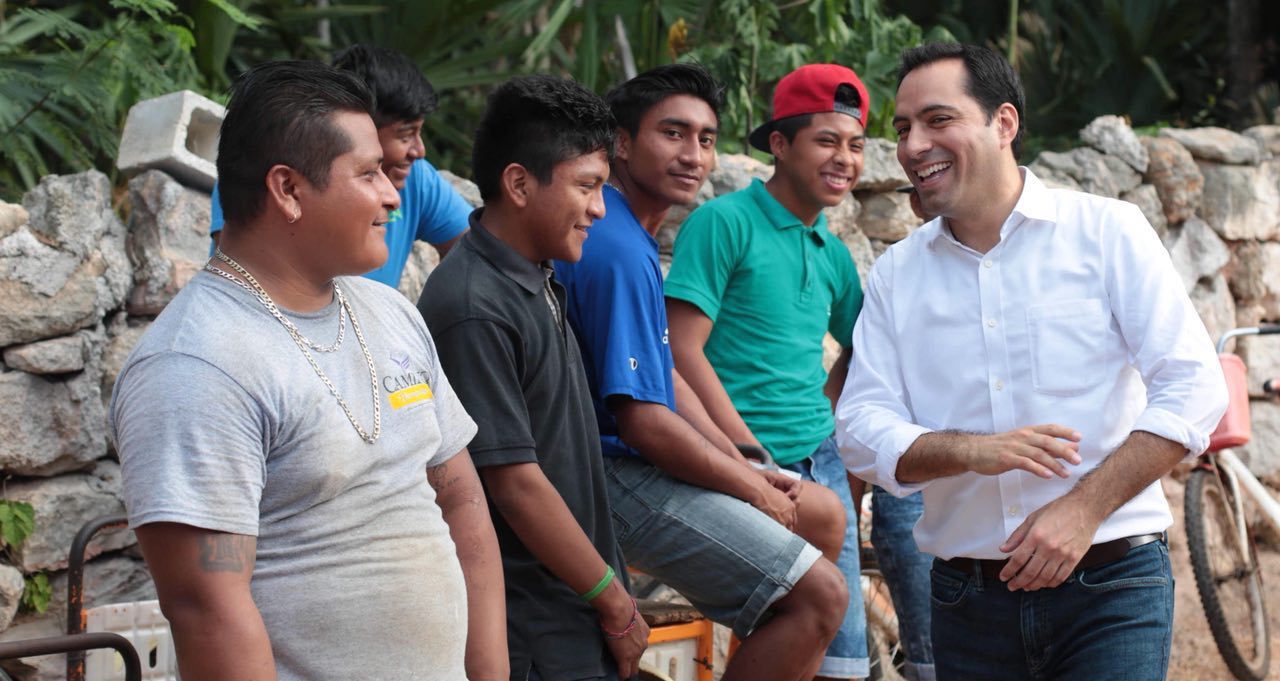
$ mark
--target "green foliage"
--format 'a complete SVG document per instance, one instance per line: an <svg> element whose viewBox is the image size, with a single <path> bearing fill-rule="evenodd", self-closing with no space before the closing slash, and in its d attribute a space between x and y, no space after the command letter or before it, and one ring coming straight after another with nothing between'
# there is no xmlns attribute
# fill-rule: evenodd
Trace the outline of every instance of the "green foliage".
<svg viewBox="0 0 1280 681"><path fill-rule="evenodd" d="M77 172L90 168L112 171L120 132L129 107L140 100L176 90L199 88L199 78L190 54L194 43L190 21L167 0L112 0L104 13L85 3L57 9L20 8L0 24L0 198L14 200L44 174Z"/></svg>
<svg viewBox="0 0 1280 681"><path fill-rule="evenodd" d="M1028 159L1044 148L1060 148L1077 144L1077 131L1097 116L1108 113L1127 115L1137 128L1161 123L1181 125L1223 124L1230 120L1237 105L1226 100L1226 42L1231 36L1226 7L1190 0L1027 0L981 4L962 0L892 0L893 7L920 23L944 27L963 42L983 44L1007 55L1010 51L1009 11L1017 11L1012 54L1027 94Z"/></svg>
<svg viewBox="0 0 1280 681"><path fill-rule="evenodd" d="M722 147L736 151L749 149L745 137L769 114L773 86L784 74L805 63L832 62L853 67L867 86L871 100L868 135L890 138L898 56L902 50L926 39L949 39L950 34L940 29L927 34L907 17L886 15L877 0L808 0L780 5L749 0L717 0L689 40L696 45L683 58L703 62L726 85L727 105L722 120Z"/></svg>
<svg viewBox="0 0 1280 681"><path fill-rule="evenodd" d="M21 601L21 607L39 613L44 613L47 609L52 598L52 588L46 573L35 573L24 578L25 586Z"/></svg>
<svg viewBox="0 0 1280 681"><path fill-rule="evenodd" d="M0 548L11 557L13 552L33 533L35 526L35 510L29 503L0 499ZM21 607L41 613L45 612L52 597L52 590L47 576L42 573L24 576L25 585L21 600Z"/></svg>
<svg viewBox="0 0 1280 681"><path fill-rule="evenodd" d="M0 548L8 550L17 549L34 530L35 520L34 508L29 503L0 499Z"/></svg>

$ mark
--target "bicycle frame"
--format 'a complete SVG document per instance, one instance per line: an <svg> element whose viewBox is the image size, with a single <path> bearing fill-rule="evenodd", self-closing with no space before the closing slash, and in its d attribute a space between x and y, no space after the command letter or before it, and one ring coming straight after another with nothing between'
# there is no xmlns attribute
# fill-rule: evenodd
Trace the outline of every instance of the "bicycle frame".
<svg viewBox="0 0 1280 681"><path fill-rule="evenodd" d="M1219 465L1219 470L1237 490L1244 490L1263 512L1263 516L1280 532L1280 505L1265 487L1230 449L1223 449L1211 455ZM1236 495L1236 505L1242 505L1242 496ZM1237 513L1243 513L1241 508L1236 508Z"/></svg>
<svg viewBox="0 0 1280 681"><path fill-rule="evenodd" d="M1234 490L1243 490L1258 506L1271 524L1280 532L1280 505L1265 487L1240 460L1229 447L1215 452L1206 452L1206 455L1218 463L1218 469ZM1216 346L1219 355L1225 354L1227 345L1230 340L1243 336L1280 334L1280 325L1266 325L1233 329L1223 335ZM1242 497L1236 494L1236 513L1243 517ZM1248 541L1241 541L1240 546L1248 545Z"/></svg>

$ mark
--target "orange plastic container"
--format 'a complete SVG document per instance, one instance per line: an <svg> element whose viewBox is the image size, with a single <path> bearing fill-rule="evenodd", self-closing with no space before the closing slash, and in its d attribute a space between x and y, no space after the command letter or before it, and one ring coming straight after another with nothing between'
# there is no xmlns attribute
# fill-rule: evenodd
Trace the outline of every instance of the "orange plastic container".
<svg viewBox="0 0 1280 681"><path fill-rule="evenodd" d="M1218 355L1226 380L1229 398L1228 408L1221 421L1211 436L1209 450L1216 451L1226 448L1241 446L1249 441L1251 436L1251 423L1247 382L1247 372L1243 360L1237 355L1226 353Z"/></svg>

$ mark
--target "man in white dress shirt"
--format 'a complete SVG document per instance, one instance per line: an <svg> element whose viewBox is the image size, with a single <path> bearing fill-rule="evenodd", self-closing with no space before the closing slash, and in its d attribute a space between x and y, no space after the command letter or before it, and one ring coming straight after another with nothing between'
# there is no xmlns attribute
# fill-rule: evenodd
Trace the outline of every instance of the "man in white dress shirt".
<svg viewBox="0 0 1280 681"><path fill-rule="evenodd" d="M921 550L937 556L932 574L933 640L938 679L1164 679L1170 645L1173 592L1164 532L1172 522L1158 479L1185 457L1202 452L1226 405L1225 385L1211 342L1158 238L1137 207L1127 203L1045 186L1016 160L1022 136L1023 92L1017 76L1003 57L981 47L933 43L903 53L894 122L900 159L928 214L939 216L887 251L874 265L853 339L853 363L836 413L842 458L853 473L900 496L923 489L925 513L914 531Z"/></svg>

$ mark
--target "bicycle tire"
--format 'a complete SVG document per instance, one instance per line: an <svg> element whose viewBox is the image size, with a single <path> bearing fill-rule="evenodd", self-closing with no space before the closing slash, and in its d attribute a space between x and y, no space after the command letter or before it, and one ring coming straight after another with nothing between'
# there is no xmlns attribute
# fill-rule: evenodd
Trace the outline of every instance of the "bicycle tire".
<svg viewBox="0 0 1280 681"><path fill-rule="evenodd" d="M878 569L863 567L861 574L865 613L866 636L870 663L867 681L901 681L902 677L902 668L905 658L901 650L897 620L886 581Z"/></svg>
<svg viewBox="0 0 1280 681"><path fill-rule="evenodd" d="M1190 475L1185 492L1185 518L1189 552L1198 592L1213 638L1228 669L1239 681L1260 681L1267 676L1270 659L1270 635L1259 565L1253 543L1245 527L1245 547L1238 546L1244 521L1235 511L1236 492L1214 469L1198 468Z"/></svg>

